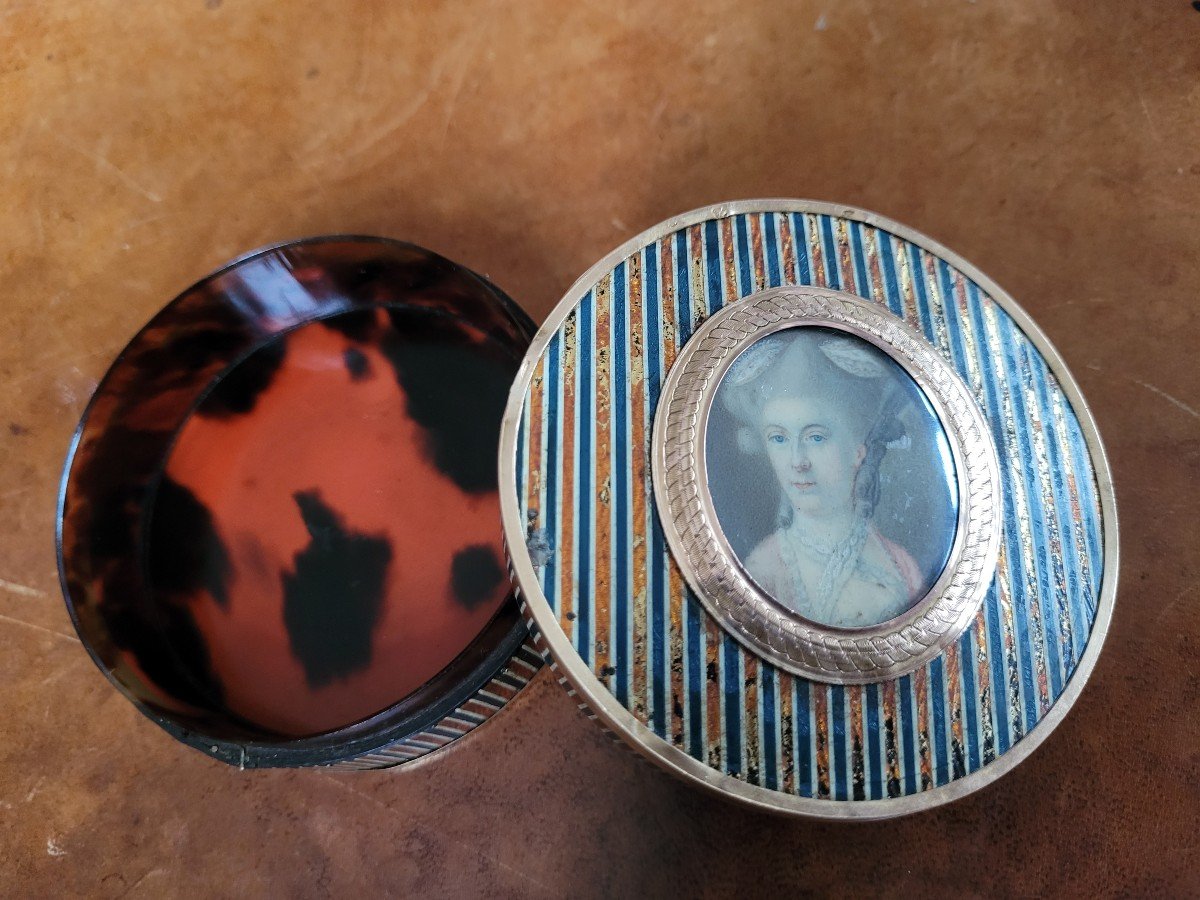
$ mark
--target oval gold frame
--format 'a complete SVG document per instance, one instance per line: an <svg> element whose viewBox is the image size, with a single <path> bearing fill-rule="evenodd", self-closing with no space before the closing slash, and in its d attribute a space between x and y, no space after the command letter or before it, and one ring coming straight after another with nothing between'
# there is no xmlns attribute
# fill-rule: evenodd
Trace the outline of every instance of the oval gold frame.
<svg viewBox="0 0 1200 900"><path fill-rule="evenodd" d="M999 462L983 416L963 381L940 354L913 329L880 305L843 292L813 287L790 286L764 290L733 303L709 317L684 346L668 374L653 423L652 472L655 497L671 553L698 598L727 631L757 655L787 671L816 680L842 684L868 683L906 674L937 656L963 633L977 613L994 575L1001 539ZM755 584L733 552L719 524L708 485L705 435L715 394L731 364L749 346L771 333L807 325L834 328L868 341L895 360L930 401L948 439L954 459L958 502L956 529L947 563L928 592L900 616L869 627L850 629L819 624L786 609Z"/></svg>

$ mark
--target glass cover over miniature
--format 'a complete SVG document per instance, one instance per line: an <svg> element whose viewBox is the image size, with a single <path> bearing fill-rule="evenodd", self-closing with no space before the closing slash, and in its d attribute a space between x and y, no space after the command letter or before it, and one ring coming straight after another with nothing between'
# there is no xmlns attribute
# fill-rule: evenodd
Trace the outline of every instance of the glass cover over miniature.
<svg viewBox="0 0 1200 900"><path fill-rule="evenodd" d="M737 357L717 388L705 437L707 480L719 526L743 570L770 599L810 622L837 628L866 628L901 616L928 594L945 568L955 535L958 499L954 464L946 433L924 393L900 365L871 342L837 329L800 325L759 338Z"/></svg>

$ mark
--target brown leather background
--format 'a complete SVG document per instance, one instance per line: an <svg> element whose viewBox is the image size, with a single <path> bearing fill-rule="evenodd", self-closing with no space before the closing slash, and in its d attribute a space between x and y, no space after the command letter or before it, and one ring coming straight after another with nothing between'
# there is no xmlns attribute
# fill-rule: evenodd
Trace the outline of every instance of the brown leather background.
<svg viewBox="0 0 1200 900"><path fill-rule="evenodd" d="M727 2L331 2L3 0L0 4L0 758L0 894L52 896L414 895L591 896L868 893L1181 895L1200 893L1200 491L1200 328L1200 13L1186 0ZM416 241L490 275L540 320L584 268L636 231L701 204L750 196L802 196L863 206L908 223L961 252L1011 292L1055 341L1092 405L1111 458L1122 522L1122 582L1107 648L1077 707L1042 748L1001 782L947 808L888 824L830 825L771 818L705 796L615 746L544 676L507 712L455 749L403 773L237 772L175 744L111 689L75 639L58 592L52 543L56 482L72 428L106 363L162 302L227 258L266 242L320 232L372 232Z"/></svg>

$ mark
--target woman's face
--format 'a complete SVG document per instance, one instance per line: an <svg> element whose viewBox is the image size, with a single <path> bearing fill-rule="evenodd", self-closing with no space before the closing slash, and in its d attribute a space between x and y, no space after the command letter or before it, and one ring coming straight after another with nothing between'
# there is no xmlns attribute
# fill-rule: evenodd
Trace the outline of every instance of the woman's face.
<svg viewBox="0 0 1200 900"><path fill-rule="evenodd" d="M865 455L865 449L832 404L821 400L799 397L778 397L768 401L763 408L762 434L770 461L787 499L796 510L809 516L833 516L852 509L854 477Z"/></svg>

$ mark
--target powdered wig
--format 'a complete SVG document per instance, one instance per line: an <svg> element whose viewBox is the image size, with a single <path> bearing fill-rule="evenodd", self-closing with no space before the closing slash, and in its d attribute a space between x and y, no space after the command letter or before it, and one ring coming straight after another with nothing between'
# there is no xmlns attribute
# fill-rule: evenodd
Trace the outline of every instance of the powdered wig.
<svg viewBox="0 0 1200 900"><path fill-rule="evenodd" d="M839 413L854 439L866 449L855 480L854 499L861 512L869 519L879 501L879 467L888 449L908 446L908 437L900 417L908 400L896 387L897 365L884 353L863 340L827 328L795 327L772 334L755 342L736 359L725 376L719 392L723 403L739 422L738 445L744 453L766 453L761 431L762 412L767 402L776 397L817 398L827 401ZM791 511L785 506L780 515L790 521Z"/></svg>

